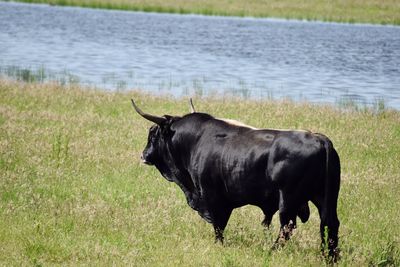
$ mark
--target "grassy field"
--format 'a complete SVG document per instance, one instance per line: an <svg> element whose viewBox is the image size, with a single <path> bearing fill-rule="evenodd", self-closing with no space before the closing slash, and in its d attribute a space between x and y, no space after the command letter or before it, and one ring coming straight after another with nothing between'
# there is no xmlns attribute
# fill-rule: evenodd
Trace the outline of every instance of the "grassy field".
<svg viewBox="0 0 400 267"><path fill-rule="evenodd" d="M400 0L336 0L332 1L328 0L273 0L269 1L259 0L222 0L218 1L212 0L200 0L196 1L178 0L73 0L17 0L17 1L33 3L47 3L57 5L77 6L98 8L141 11L151 12L178 13L183 14L192 13L208 15L239 16L268 17L290 18L310 20L315 20L345 22L377 23L380 24L400 24Z"/></svg>
<svg viewBox="0 0 400 267"><path fill-rule="evenodd" d="M137 92L113 93L47 84L22 83L0 80L0 266L52 266L56 265L123 266L316 266L326 265L319 251L319 218L313 205L309 222L300 225L291 241L279 251L269 251L280 229L275 215L272 229L264 230L261 224L263 217L260 209L249 206L235 210L227 227L225 245L214 244L213 229L187 206L183 194L177 186L164 180L155 169L140 163L140 154L145 145L149 123L138 116L131 107L130 98L134 98L143 109L158 114L183 114L189 111L187 100L152 96ZM400 112L387 110L379 112L347 110L332 107L293 103L285 101L264 101L194 98L196 109L220 117L233 118L258 127L299 128L326 133L333 140L342 160L342 185L339 202L341 266L400 266L400 229L398 225L400 205Z"/></svg>

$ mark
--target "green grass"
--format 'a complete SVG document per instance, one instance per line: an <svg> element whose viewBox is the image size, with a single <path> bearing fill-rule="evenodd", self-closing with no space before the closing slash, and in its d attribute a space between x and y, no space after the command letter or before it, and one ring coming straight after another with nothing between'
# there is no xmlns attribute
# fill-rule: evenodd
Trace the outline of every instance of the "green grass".
<svg viewBox="0 0 400 267"><path fill-rule="evenodd" d="M292 239L284 248L271 253L270 248L278 233L279 225L275 215L272 229L265 231L261 225L262 213L258 208L248 206L234 211L226 231L226 245L214 244L212 227L187 206L183 194L177 186L164 180L155 169L140 163L140 154L145 145L149 123L138 116L131 107L130 98L134 98L143 110L159 114L183 114L189 111L187 100L147 95L139 92L109 93L75 86L63 87L58 85L0 81L0 266L52 266L56 265L125 266L318 266L326 265L319 252L319 222L317 212L313 205L309 222L300 225ZM194 102L197 110L211 113L216 116L237 119L256 127L299 128L325 133L333 140L342 160L342 185L339 199L341 266L400 266L400 232L398 224L400 205L400 112L385 109L373 112L366 109L358 110L281 101L254 101L250 100L197 98Z"/></svg>
<svg viewBox="0 0 400 267"><path fill-rule="evenodd" d="M212 0L200 0L196 1L180 0L74 0L17 0L17 1L33 3L47 3L55 5L70 6L76 6L111 9L169 13L178 13L183 14L192 13L208 15L237 16L273 17L308 20L316 20L355 23L353 22L385 24L400 24L400 0L333 0L272 0L268 1L260 0L222 0L218 1Z"/></svg>

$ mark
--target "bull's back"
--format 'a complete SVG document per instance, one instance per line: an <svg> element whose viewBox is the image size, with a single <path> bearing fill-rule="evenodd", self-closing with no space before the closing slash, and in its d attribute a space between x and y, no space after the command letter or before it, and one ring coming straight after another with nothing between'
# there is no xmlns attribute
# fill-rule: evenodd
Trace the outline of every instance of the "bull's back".
<svg viewBox="0 0 400 267"><path fill-rule="evenodd" d="M295 187L298 183L304 186L304 190L309 190L307 188L318 187L322 184L325 171L326 161L326 155L325 142L331 142L325 136L308 132L293 132L289 133L282 133L277 136L271 148L268 163L268 173L274 183L280 188L291 186Z"/></svg>

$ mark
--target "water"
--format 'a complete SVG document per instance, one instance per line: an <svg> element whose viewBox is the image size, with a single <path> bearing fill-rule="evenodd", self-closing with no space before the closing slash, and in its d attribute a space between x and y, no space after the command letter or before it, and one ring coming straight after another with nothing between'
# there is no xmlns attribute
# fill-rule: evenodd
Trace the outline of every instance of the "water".
<svg viewBox="0 0 400 267"><path fill-rule="evenodd" d="M368 105L381 101L387 106L400 109L400 27L390 26L358 25L266 19L211 17L192 15L178 15L115 11L0 2L0 68L5 69L19 67L45 70L56 75L68 73L83 83L111 90L139 88L157 93L169 93L176 96L191 94L215 94L219 95L234 94L246 97L263 98L281 98L288 97L295 100L305 99L312 102L335 103L349 100Z"/></svg>

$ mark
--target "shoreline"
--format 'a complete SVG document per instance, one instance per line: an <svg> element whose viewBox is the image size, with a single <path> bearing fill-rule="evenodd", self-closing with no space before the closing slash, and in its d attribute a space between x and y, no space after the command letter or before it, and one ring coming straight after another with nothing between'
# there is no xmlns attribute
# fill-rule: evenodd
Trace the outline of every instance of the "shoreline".
<svg viewBox="0 0 400 267"><path fill-rule="evenodd" d="M202 100L212 99L218 102L233 101L240 101L258 103L290 103L293 105L307 105L319 107L327 107L341 111L369 112L377 114L388 111L400 112L399 108L389 105L383 98L378 98L371 102L360 101L355 98L348 98L345 96L337 97L335 101L315 100L308 99L303 96L294 97L288 96L275 97L273 92L266 92L263 96L251 95L253 91L245 90L229 91L225 92L209 91L198 91L194 88L188 89L186 93L177 94L169 90L155 91L139 87L123 88L117 88L113 90L95 85L79 83L79 79L74 79L72 75L69 80L64 77L59 79L55 78L47 80L42 69L36 72L28 70L18 72L16 76L9 76L2 74L0 68L0 83L15 84L17 85L22 84L31 85L37 87L43 86L44 87L52 86L64 88L78 88L79 90L94 91L101 93L122 94L136 93L151 96L149 97L160 99L165 98L170 100L181 101L190 97L194 97Z"/></svg>
<svg viewBox="0 0 400 267"><path fill-rule="evenodd" d="M190 15L190 14L197 15L229 17L258 19L259 18L290 20L352 24L389 25L395 26L400 24L400 6L382 4L379 6L374 0L370 0L365 5L358 5L350 3L341 6L324 3L313 8L312 3L303 6L297 6L294 1L288 0L276 7L265 4L256 2L247 6L239 1L238 6L219 4L213 5L211 0L204 1L204 6L194 3L185 4L180 0L171 0L165 1L158 5L155 0L144 3L136 1L129 2L126 0L53 0L16 0L15 3L42 4L99 9L129 11L160 13Z"/></svg>

